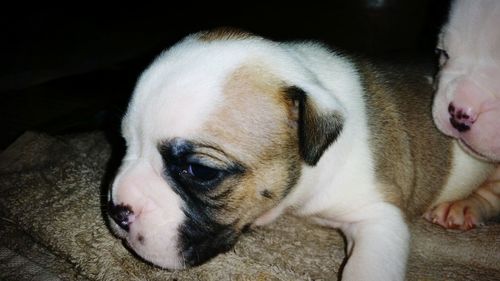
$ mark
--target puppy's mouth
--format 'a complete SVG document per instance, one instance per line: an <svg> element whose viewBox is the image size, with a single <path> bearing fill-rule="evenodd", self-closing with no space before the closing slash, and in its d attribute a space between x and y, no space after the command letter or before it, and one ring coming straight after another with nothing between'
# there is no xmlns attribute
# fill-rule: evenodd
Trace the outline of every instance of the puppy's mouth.
<svg viewBox="0 0 500 281"><path fill-rule="evenodd" d="M119 239L126 239L127 235L128 237L128 232L118 225L111 216L108 215L107 219L108 219L109 226L113 235Z"/></svg>
<svg viewBox="0 0 500 281"><path fill-rule="evenodd" d="M468 153L481 160L485 161L489 161L489 158L481 153L477 151L472 147L465 141L461 138L460 139L459 137L458 142L462 149L463 149Z"/></svg>

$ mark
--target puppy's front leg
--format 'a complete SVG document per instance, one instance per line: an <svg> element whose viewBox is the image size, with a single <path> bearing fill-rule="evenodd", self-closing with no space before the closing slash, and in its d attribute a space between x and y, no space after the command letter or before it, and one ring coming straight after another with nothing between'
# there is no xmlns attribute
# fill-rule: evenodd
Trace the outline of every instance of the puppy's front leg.
<svg viewBox="0 0 500 281"><path fill-rule="evenodd" d="M341 227L348 240L348 260L342 274L342 280L366 280L395 281L404 280L406 264L409 250L410 236L409 230L401 212L397 207L387 203L381 203L366 209L364 208L352 217L350 214L350 221L356 222L346 224Z"/></svg>

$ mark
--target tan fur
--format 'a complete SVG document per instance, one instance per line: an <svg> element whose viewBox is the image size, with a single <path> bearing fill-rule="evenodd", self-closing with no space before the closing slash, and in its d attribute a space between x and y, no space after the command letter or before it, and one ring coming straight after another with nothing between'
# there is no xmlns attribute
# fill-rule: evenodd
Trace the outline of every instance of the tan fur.
<svg viewBox="0 0 500 281"><path fill-rule="evenodd" d="M244 65L238 69L228 78L224 88L225 101L206 125L201 136L215 143L221 144L225 152L246 165L245 173L235 182L224 182L220 190L232 189L230 197L224 200L226 212L220 213L220 219L227 223L232 223L238 218L237 226L244 225L254 220L265 211L276 205L286 192L285 187L291 186L300 174L300 159L298 150L297 127L292 125L292 118L296 118L293 103L285 97L284 84L263 67L254 65Z"/></svg>
<svg viewBox="0 0 500 281"><path fill-rule="evenodd" d="M397 205L411 217L419 216L423 213L445 185L450 173L452 159L451 140L438 132L433 123L430 110L432 99L432 90L430 85L424 81L424 75L420 77L408 74L401 68L394 68L389 74L368 64L361 63L360 68L363 73L368 115L368 119L373 136L372 144L376 165L376 173L382 184L381 188L388 201Z"/></svg>
<svg viewBox="0 0 500 281"><path fill-rule="evenodd" d="M246 39L255 36L250 33L238 29L226 27L224 28L220 28L202 33L199 38L202 41L208 42L215 41L231 40L238 39Z"/></svg>

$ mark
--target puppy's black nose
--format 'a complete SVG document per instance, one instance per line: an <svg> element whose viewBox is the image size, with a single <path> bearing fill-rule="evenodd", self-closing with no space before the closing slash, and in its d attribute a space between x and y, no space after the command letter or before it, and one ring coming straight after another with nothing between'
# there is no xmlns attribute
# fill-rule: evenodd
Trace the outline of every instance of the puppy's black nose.
<svg viewBox="0 0 500 281"><path fill-rule="evenodd" d="M450 103L448 107L448 111L450 115L450 116L449 120L451 124L458 132L462 133L468 131L474 122L476 118L477 117L471 114L472 110L469 108L456 108L454 104Z"/></svg>
<svg viewBox="0 0 500 281"><path fill-rule="evenodd" d="M108 213L113 220L123 229L127 231L129 230L129 226L132 222L133 211L132 210L130 206L121 204L119 205L115 205L111 202L109 202L108 207Z"/></svg>

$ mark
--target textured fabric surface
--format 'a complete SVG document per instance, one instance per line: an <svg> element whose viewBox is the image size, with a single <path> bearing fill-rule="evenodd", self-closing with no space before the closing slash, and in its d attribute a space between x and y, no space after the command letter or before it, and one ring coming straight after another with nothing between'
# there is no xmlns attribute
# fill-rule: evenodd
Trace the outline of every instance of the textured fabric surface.
<svg viewBox="0 0 500 281"><path fill-rule="evenodd" d="M232 251L222 255L201 266L188 270L171 272L154 267L141 261L126 250L120 241L113 237L106 226L102 210L106 168L112 150L103 134L97 132L61 137L55 137L34 133L26 133L0 155L0 207L1 211L0 244L0 280L219 280L335 280L345 257L344 238L335 230L313 225L302 219L287 215L270 225L256 229L243 236ZM447 231L418 219L412 226L413 241L407 276L407 280L500 280L500 223L490 223L484 227L467 232Z"/></svg>

